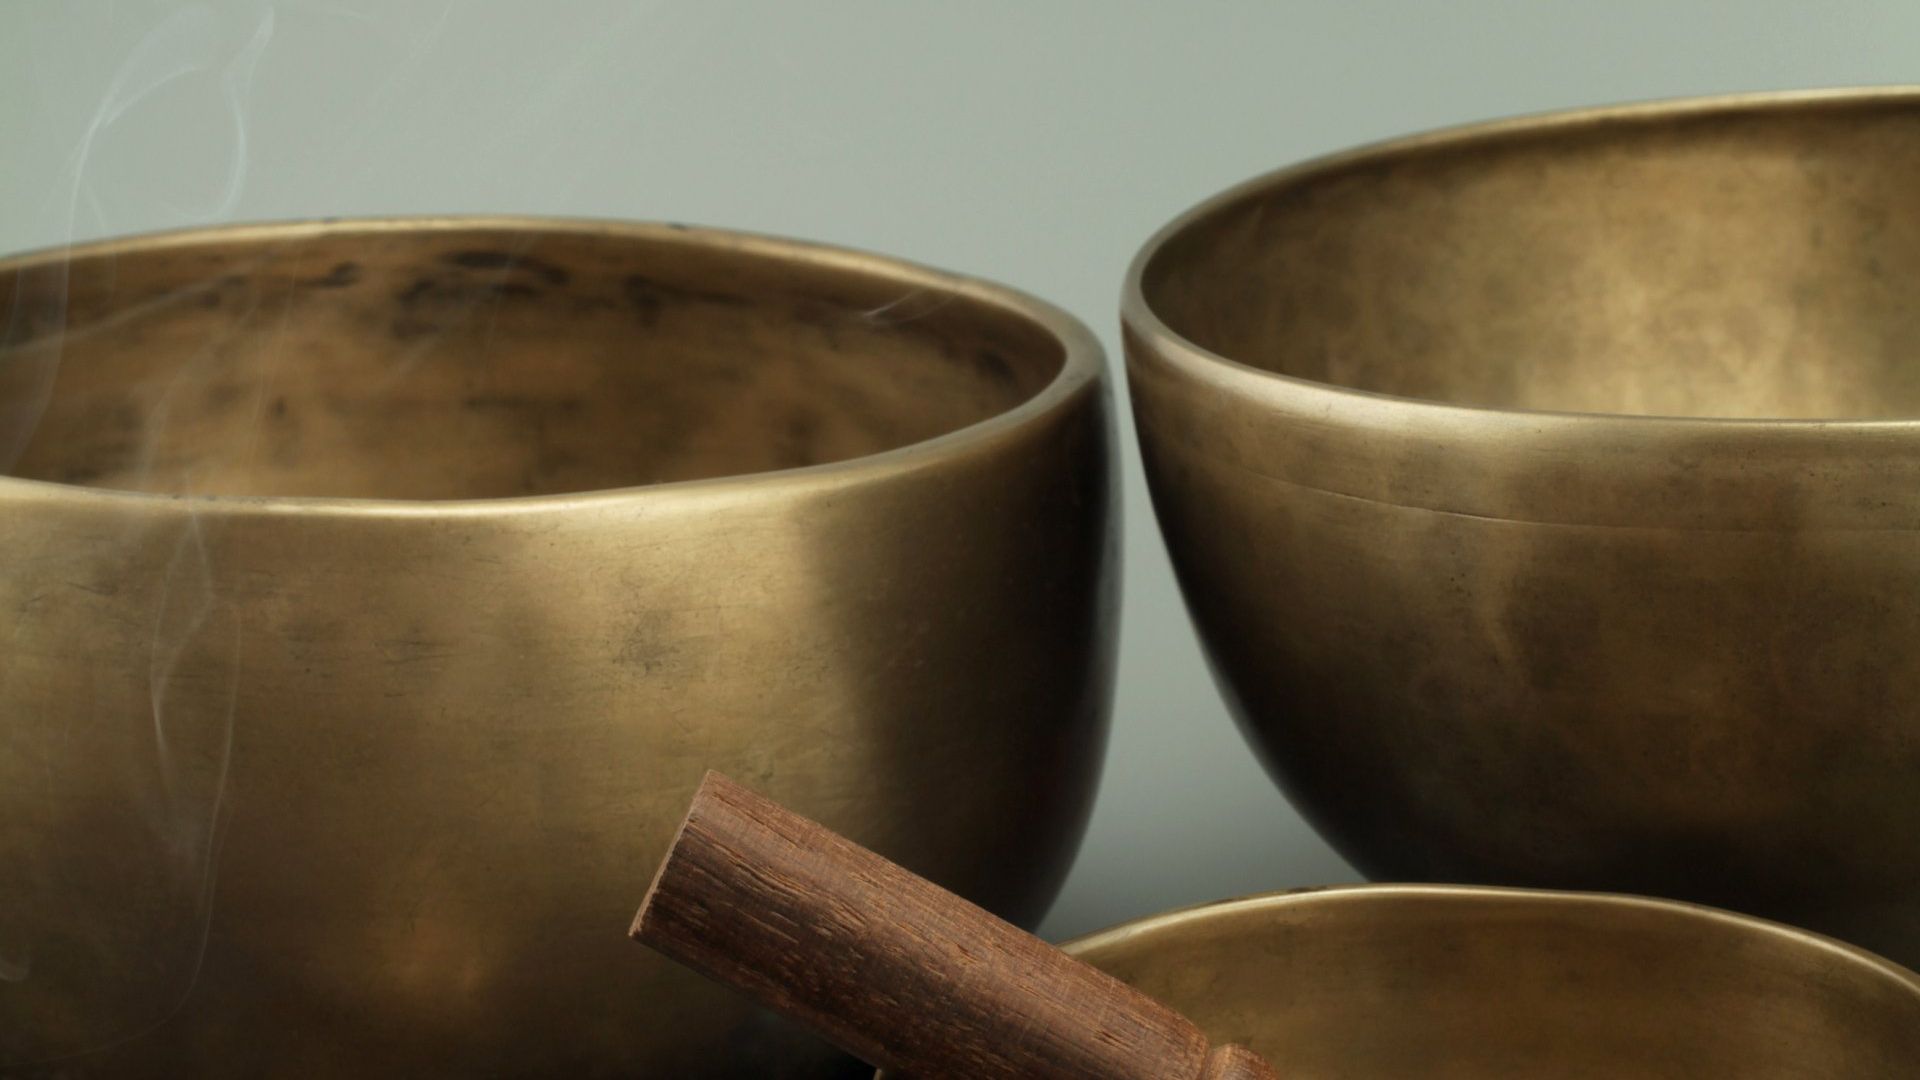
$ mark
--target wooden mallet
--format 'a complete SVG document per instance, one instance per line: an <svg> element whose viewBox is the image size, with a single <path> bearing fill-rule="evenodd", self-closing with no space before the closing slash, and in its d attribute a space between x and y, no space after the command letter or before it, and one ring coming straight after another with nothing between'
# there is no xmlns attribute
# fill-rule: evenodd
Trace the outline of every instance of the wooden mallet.
<svg viewBox="0 0 1920 1080"><path fill-rule="evenodd" d="M713 772L707 774L631 928L631 937L805 1025L867 1062L912 1076L999 1080L1277 1080L1277 1074L1259 1056L1240 1046L1213 1047L1193 1024L1169 1008L937 886Z"/></svg>

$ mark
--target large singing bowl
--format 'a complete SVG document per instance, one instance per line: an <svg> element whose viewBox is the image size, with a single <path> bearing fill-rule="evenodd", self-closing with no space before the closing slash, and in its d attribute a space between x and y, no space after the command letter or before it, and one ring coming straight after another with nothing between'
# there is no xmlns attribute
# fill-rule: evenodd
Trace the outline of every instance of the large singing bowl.
<svg viewBox="0 0 1920 1080"><path fill-rule="evenodd" d="M1870 953L1789 927L1707 908L1630 896L1479 888L1375 886L1265 895L1149 917L1069 944L1067 950L1192 1018L1215 1041L1248 1043L1290 1080L1490 1080L1503 1077L1566 1080L1808 1080L1909 1080L1920 1073L1920 977Z"/></svg>
<svg viewBox="0 0 1920 1080"><path fill-rule="evenodd" d="M625 939L633 911L703 770L723 769L1018 921L1032 923L1051 900L1083 828L1102 746L1111 675L1110 419L1097 342L1062 312L1011 291L870 256L743 235L663 226L469 219L256 226L136 239L0 262L0 467L0 786L0 1072L76 1076L815 1076L847 1063Z"/></svg>
<svg viewBox="0 0 1920 1080"><path fill-rule="evenodd" d="M1809 926L1920 965L1920 92L1868 91L1659 104L1499 123L1389 143L1272 174L1202 204L1158 234L1135 261L1123 303L1131 387L1154 503L1193 617L1242 726L1302 812L1367 876L1612 890L1686 898Z"/></svg>

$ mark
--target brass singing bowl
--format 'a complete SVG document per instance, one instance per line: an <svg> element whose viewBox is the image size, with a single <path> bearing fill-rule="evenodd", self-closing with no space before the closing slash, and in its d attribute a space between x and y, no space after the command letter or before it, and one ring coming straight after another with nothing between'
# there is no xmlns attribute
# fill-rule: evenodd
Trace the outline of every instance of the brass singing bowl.
<svg viewBox="0 0 1920 1080"><path fill-rule="evenodd" d="M1848 939L1910 965L1920 960L1920 460L1920 91L1885 90L1744 97L1572 113L1441 132L1347 153L1260 178L1189 211L1147 244L1127 279L1124 318L1133 402L1154 503L1195 622L1243 728L1304 815L1364 873L1377 879L1498 883L1674 896L1768 916Z"/></svg>
<svg viewBox="0 0 1920 1080"><path fill-rule="evenodd" d="M437 219L241 227L127 240L0 261L0 467L0 857L0 1069L73 1076L814 1076L849 1064L693 975L622 944L633 909L704 769L719 768L1020 922L1033 923L1054 895L1083 828L1102 748L1111 680L1113 591L1109 409L1097 341L1061 311L996 286L859 253L692 228L509 219Z"/></svg>
<svg viewBox="0 0 1920 1080"><path fill-rule="evenodd" d="M1699 1078L1907 1080L1920 1072L1920 976L1869 953L1801 930L1709 908L1621 895L1437 886L1363 886L1250 897L1149 917L1068 944L1066 950L1151 995L1191 1019L1216 1042L1243 1042L1262 1054L1286 1077L1313 1080L1478 1080L1549 1076L1558 1080L1695 1080Z"/></svg>

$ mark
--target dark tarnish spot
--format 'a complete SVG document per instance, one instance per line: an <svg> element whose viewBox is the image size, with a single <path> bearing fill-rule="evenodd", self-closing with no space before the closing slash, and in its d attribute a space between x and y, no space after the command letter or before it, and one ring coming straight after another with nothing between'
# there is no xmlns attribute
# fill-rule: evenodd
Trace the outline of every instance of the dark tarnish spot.
<svg viewBox="0 0 1920 1080"><path fill-rule="evenodd" d="M693 302L738 307L752 306L753 301L746 296L714 290L705 290L682 285L663 283L640 274L630 274L623 280L623 290L629 302L648 324L657 319L666 302Z"/></svg>
<svg viewBox="0 0 1920 1080"><path fill-rule="evenodd" d="M449 319L462 319L489 302L538 299L545 295L538 284L524 280L507 280L500 276L482 281L456 271L423 274L392 295L404 312L392 322L390 332L396 340L410 341L451 330ZM517 269L536 274L542 282L557 286L571 279L567 271L550 264L498 251L464 251L443 256L445 261L470 269Z"/></svg>
<svg viewBox="0 0 1920 1080"><path fill-rule="evenodd" d="M530 256L495 250L469 250L449 253L444 257L444 261L469 269L518 270L534 274L551 286L566 285L572 277L569 271L555 264Z"/></svg>
<svg viewBox="0 0 1920 1080"><path fill-rule="evenodd" d="M341 288L353 285L359 281L362 275L360 266L356 263L349 261L336 264L324 275L300 279L296 279L295 284L302 287L313 288Z"/></svg>
<svg viewBox="0 0 1920 1080"><path fill-rule="evenodd" d="M637 314L642 324L650 327L658 323L663 303L661 296L651 281L641 276L630 276L623 284L623 290L629 304Z"/></svg>
<svg viewBox="0 0 1920 1080"><path fill-rule="evenodd" d="M211 281L188 288L175 288L154 294L151 301L158 306L173 306L186 303L190 297L206 309L213 309L236 297L253 293L253 279L237 273L229 273Z"/></svg>
<svg viewBox="0 0 1920 1080"><path fill-rule="evenodd" d="M541 290L525 282L507 281L475 283L452 279L439 279L422 276L395 294L396 301L405 308L413 308L423 304L430 304L472 307L494 298L528 299L542 296Z"/></svg>
<svg viewBox="0 0 1920 1080"><path fill-rule="evenodd" d="M1002 353L993 349L980 349L974 355L977 370L1003 384L1012 384L1017 376L1014 367Z"/></svg>
<svg viewBox="0 0 1920 1080"><path fill-rule="evenodd" d="M271 404L270 410L273 417L277 419L284 419L288 414L288 404L285 396L275 397Z"/></svg>
<svg viewBox="0 0 1920 1080"><path fill-rule="evenodd" d="M45 298L17 302L0 325L0 350L23 346L39 338L56 335L64 330L65 318L64 306L56 300Z"/></svg>
<svg viewBox="0 0 1920 1080"><path fill-rule="evenodd" d="M420 278L394 295L396 300L401 306L412 307L424 300L440 288L440 283L433 278Z"/></svg>

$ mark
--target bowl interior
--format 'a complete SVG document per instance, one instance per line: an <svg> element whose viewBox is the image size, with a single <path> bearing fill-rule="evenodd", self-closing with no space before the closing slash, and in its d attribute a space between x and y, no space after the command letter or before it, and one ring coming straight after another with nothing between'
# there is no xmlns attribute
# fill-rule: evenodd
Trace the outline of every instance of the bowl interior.
<svg viewBox="0 0 1920 1080"><path fill-rule="evenodd" d="M1045 387L1065 362L1062 343L1031 320L919 271L698 231L453 225L416 228L351 225L211 234L158 244L137 242L0 265L0 474L78 484L166 493L443 499L560 493L759 472L856 458L943 435L1012 408Z"/></svg>
<svg viewBox="0 0 1920 1080"><path fill-rule="evenodd" d="M1673 1077L1910 1077L1920 1070L1920 982L1898 967L1799 932L1702 909L1629 898L1484 889L1400 888L1289 894L1231 902L1145 921L1083 940L1073 951L1194 1019L1215 1039L1248 1042L1287 1076L1305 1078L1476 1078L1528 1076L1620 1080Z"/></svg>
<svg viewBox="0 0 1920 1080"><path fill-rule="evenodd" d="M1255 184L1210 207L1169 237L1145 265L1141 282L1146 302L1174 332L1210 351L1255 367L1350 388L1472 406L1668 416L1803 418L1920 418L1920 147L1920 97L1893 96L1663 109L1523 124L1355 155Z"/></svg>

